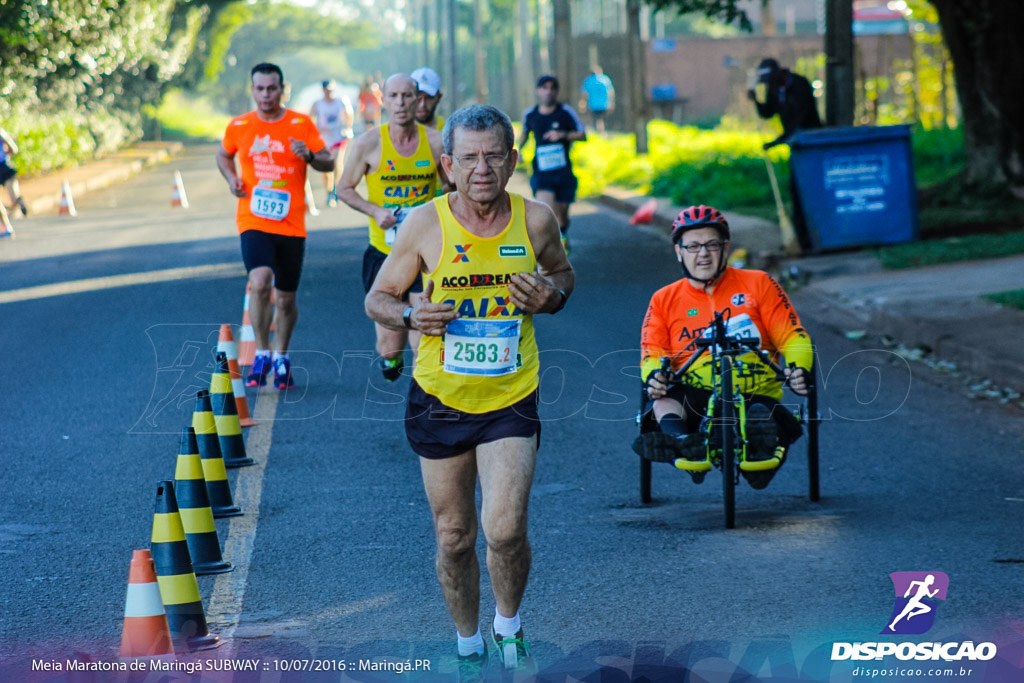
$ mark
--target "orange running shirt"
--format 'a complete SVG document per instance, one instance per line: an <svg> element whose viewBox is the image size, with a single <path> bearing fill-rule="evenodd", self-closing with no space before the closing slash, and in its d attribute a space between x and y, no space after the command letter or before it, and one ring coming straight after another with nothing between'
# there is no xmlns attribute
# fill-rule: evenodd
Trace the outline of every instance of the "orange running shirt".
<svg viewBox="0 0 1024 683"><path fill-rule="evenodd" d="M780 285L765 272L727 267L710 293L694 287L685 277L657 291L652 297L642 328L642 354L641 377L645 380L652 371L659 369L661 356L673 356L672 368L679 369L697 349L689 345L701 335L713 321L715 310L726 313L728 333L759 337L762 347L777 357L780 352L787 361L809 370L813 359L811 341L788 297ZM737 388L741 393L765 395L778 399L782 394L781 384L774 378L774 373L752 352L739 356L748 367L736 376ZM703 388L711 388L711 355L705 352L682 381Z"/></svg>
<svg viewBox="0 0 1024 683"><path fill-rule="evenodd" d="M265 122L253 111L233 119L227 127L222 144L228 154L237 154L247 197L239 198L236 219L239 232L254 230L288 236L305 237L305 189L307 162L291 151L291 139L304 141L311 152L316 153L326 146L310 116L285 108L284 116L276 122Z"/></svg>

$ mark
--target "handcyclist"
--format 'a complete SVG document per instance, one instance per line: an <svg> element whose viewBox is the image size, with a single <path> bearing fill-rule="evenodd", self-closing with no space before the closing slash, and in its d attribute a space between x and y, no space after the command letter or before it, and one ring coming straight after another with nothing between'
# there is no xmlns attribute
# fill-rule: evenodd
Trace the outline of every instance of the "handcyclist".
<svg viewBox="0 0 1024 683"><path fill-rule="evenodd" d="M389 115L389 123L369 129L356 139L337 186L338 197L348 205L369 216L369 245L364 255L362 272L365 291L369 292L380 268L392 248L399 229L409 210L434 199L439 182L443 188L448 183L439 163L442 152L441 133L418 124L414 117L419 98L416 82L408 74L394 74L386 80L384 88L384 105ZM402 328L394 329L376 324L376 347L385 381L392 382L400 378L403 367L402 358L407 341L416 353L419 333ZM405 299L414 300L422 286L418 277L405 294ZM355 188L365 176L368 197L364 199Z"/></svg>
<svg viewBox="0 0 1024 683"><path fill-rule="evenodd" d="M559 102L559 82L555 76L545 75L538 79L536 89L538 104L524 113L521 132L518 146L522 148L532 133L536 146L530 183L535 199L549 205L558 221L563 246L568 253L569 206L574 202L578 184L570 159L570 147L573 142L580 142L586 139L585 129L576 112L567 104Z"/></svg>
<svg viewBox="0 0 1024 683"><path fill-rule="evenodd" d="M813 354L810 339L783 288L765 272L727 266L731 233L726 219L717 209L701 205L683 209L673 223L672 243L684 277L654 293L642 326L642 358L641 373L660 430L640 435L632 447L640 456L656 462L706 461L705 437L699 432L712 390L711 356L701 357L676 385L661 370L661 357L670 357L672 368L678 370L697 349L693 342L705 334L716 311L725 313L727 334L760 339L760 348L785 356L787 380L792 391L806 395ZM773 372L751 352L740 356L744 368L734 379L736 390L746 398L747 460L769 462L765 470L742 472L754 489L766 486L785 457L786 448L802 434L798 420L784 407L779 406L783 388ZM684 462L680 468L689 471L698 484L707 472L699 467L688 468Z"/></svg>

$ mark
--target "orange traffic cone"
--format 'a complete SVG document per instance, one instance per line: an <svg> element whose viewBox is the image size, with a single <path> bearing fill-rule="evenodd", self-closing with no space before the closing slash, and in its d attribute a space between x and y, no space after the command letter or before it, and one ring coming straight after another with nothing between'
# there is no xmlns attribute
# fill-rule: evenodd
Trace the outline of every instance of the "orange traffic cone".
<svg viewBox="0 0 1024 683"><path fill-rule="evenodd" d="M251 418L240 368L238 363L236 347L230 325L222 323L216 351L225 353L228 360L228 366L240 424L243 427L250 427L257 423Z"/></svg>
<svg viewBox="0 0 1024 683"><path fill-rule="evenodd" d="M189 204L187 196L180 171L175 171L172 186L171 207L189 208Z"/></svg>
<svg viewBox="0 0 1024 683"><path fill-rule="evenodd" d="M152 555L156 566L160 594L165 610L172 639L179 646L191 651L210 649L223 644L219 637L209 633L196 577L194 573L172 481L166 480L158 484L156 505L151 542Z"/></svg>
<svg viewBox="0 0 1024 683"><path fill-rule="evenodd" d="M5 205L0 200L0 238L15 238L15 231L10 219Z"/></svg>
<svg viewBox="0 0 1024 683"><path fill-rule="evenodd" d="M240 340L238 350L238 361L241 366L251 366L255 357L256 343L254 331L249 312L249 308L251 289L251 285L247 282L246 290L243 302L243 313L240 334Z"/></svg>
<svg viewBox="0 0 1024 683"><path fill-rule="evenodd" d="M223 559L205 480L195 432L191 426L182 429L175 474L176 490L182 522L194 571L198 575L225 573L233 570L231 563Z"/></svg>
<svg viewBox="0 0 1024 683"><path fill-rule="evenodd" d="M167 619L161 597L154 563L150 550L133 550L129 575L120 654L122 658L174 659L174 651Z"/></svg>
<svg viewBox="0 0 1024 683"><path fill-rule="evenodd" d="M642 224L647 224L651 222L658 206L657 200L652 198L639 207L630 219L631 225Z"/></svg>
<svg viewBox="0 0 1024 683"><path fill-rule="evenodd" d="M192 423L198 443L207 490L214 518L237 516L243 514L241 508L234 503L217 434L209 391L204 389L198 392L193 415Z"/></svg>
<svg viewBox="0 0 1024 683"><path fill-rule="evenodd" d="M210 396L216 428L224 461L226 467L242 467L256 464L254 460L247 456L231 385L226 355L219 351L216 355L216 368L211 378Z"/></svg>
<svg viewBox="0 0 1024 683"><path fill-rule="evenodd" d="M77 216L77 211L74 202L69 181L65 179L62 185L59 209L59 214L66 214L72 216Z"/></svg>

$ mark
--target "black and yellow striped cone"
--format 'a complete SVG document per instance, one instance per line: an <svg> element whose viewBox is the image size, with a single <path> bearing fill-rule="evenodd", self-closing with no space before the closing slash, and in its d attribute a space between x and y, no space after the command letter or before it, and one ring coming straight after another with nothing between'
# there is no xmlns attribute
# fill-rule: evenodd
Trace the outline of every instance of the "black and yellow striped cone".
<svg viewBox="0 0 1024 683"><path fill-rule="evenodd" d="M202 650L214 648L222 644L218 636L209 634L197 581L192 565L172 481L165 480L158 484L156 505L151 542L151 551L157 571L157 579L172 638L177 646L190 650Z"/></svg>
<svg viewBox="0 0 1024 683"><path fill-rule="evenodd" d="M251 458L247 457L235 400L227 358L225 352L217 352L216 357L216 368L211 378L210 395L217 432L225 465L230 468L254 465L255 461Z"/></svg>
<svg viewBox="0 0 1024 683"><path fill-rule="evenodd" d="M202 465L195 434L193 427L182 428L175 475L175 488L179 510L194 571L198 575L225 573L233 569L231 563L223 559L218 535L209 501Z"/></svg>
<svg viewBox="0 0 1024 683"><path fill-rule="evenodd" d="M243 514L241 508L234 503L217 434L209 391L205 389L198 392L193 415L192 422L198 445L210 504L215 518L237 516Z"/></svg>

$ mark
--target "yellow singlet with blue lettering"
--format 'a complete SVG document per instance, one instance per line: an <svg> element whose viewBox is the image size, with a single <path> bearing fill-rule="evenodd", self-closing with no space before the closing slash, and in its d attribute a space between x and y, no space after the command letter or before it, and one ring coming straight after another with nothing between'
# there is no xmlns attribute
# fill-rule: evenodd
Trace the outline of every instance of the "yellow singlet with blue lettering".
<svg viewBox="0 0 1024 683"><path fill-rule="evenodd" d="M387 230L381 229L373 218L369 219L369 243L385 254L390 253L395 237L404 217L411 208L426 203L435 197L438 184L437 166L431 150L425 127L417 123L418 146L412 156L407 157L399 155L390 138L387 124L381 124L380 129L382 149L377 171L366 175L369 202L397 211L398 223Z"/></svg>
<svg viewBox="0 0 1024 683"><path fill-rule="evenodd" d="M525 398L537 389L539 361L531 315L525 314L511 302L508 286L514 274L536 271L536 258L526 229L523 197L510 192L511 218L504 230L494 237L483 238L466 231L452 215L447 195L433 200L442 226L443 242L439 263L433 271L424 277L424 287L429 280L434 282L432 301L452 304L460 317L449 323L444 337L422 336L414 378L421 388L448 406L467 413L481 414L505 408Z"/></svg>

